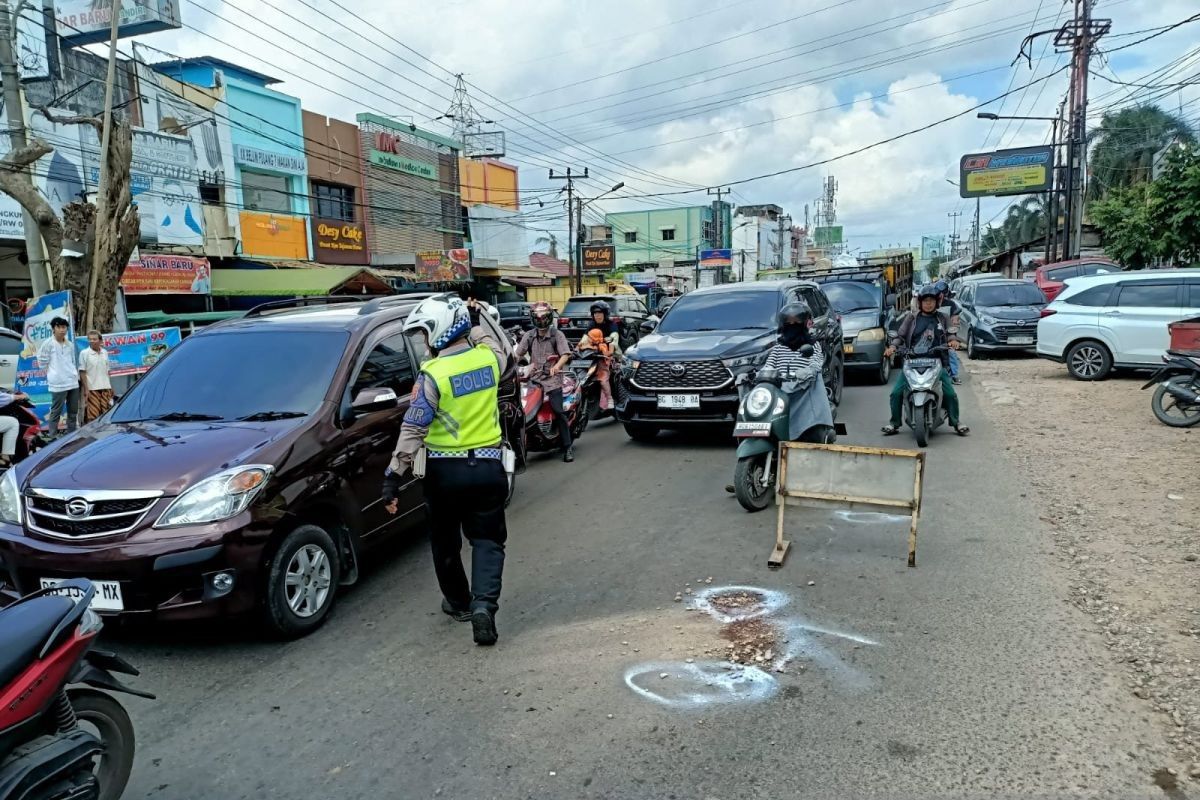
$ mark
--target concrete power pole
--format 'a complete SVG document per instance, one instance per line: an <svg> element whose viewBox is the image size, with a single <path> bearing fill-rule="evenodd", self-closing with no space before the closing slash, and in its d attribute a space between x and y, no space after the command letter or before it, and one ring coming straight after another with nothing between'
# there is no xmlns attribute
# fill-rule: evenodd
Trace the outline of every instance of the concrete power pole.
<svg viewBox="0 0 1200 800"><path fill-rule="evenodd" d="M957 229L958 217L962 216L962 211L956 211L947 214L952 220L951 249L951 255L953 259L958 257L958 238Z"/></svg>
<svg viewBox="0 0 1200 800"><path fill-rule="evenodd" d="M27 145L24 117L24 104L21 91L19 74L13 50L13 31L16 25L7 0L0 0L0 77L3 83L3 97L6 110L10 137L10 149L14 151ZM31 214L23 209L24 234L32 292L35 297L48 294L51 289L44 249L39 228ZM28 170L22 170L25 180L32 181Z"/></svg>
<svg viewBox="0 0 1200 800"><path fill-rule="evenodd" d="M572 172L572 167L567 167L565 174L557 175L552 167L549 172L549 180L566 180L567 197L569 264L569 274L573 276L574 290L576 294L582 293L582 267L579 262L578 245L577 238L575 234L575 210L573 186L575 178L584 179L589 178L589 169L585 167L582 174Z"/></svg>

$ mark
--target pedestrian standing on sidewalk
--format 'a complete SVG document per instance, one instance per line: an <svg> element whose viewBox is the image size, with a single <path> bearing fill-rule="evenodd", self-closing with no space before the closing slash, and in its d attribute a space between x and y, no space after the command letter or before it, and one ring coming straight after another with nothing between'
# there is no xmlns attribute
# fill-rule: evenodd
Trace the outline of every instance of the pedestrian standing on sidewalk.
<svg viewBox="0 0 1200 800"><path fill-rule="evenodd" d="M424 490L430 521L430 538L435 570L443 597L441 610L458 621L471 621L475 644L490 646L498 641L495 620L501 588L507 534L505 513L508 485L503 456L497 389L508 358L501 346L479 322L479 308L473 299L469 305L454 295L437 295L422 301L407 318L405 332L423 334L434 357L422 365L383 486L383 497L388 513L397 514L400 483L422 445L426 448ZM469 583L460 555L464 535L472 545L472 571Z"/></svg>
<svg viewBox="0 0 1200 800"><path fill-rule="evenodd" d="M112 405L113 393L109 371L109 357L107 352L102 346L102 336L98 331L94 330L88 332L88 347L80 352L78 365L84 398L84 424L90 423L108 411Z"/></svg>
<svg viewBox="0 0 1200 800"><path fill-rule="evenodd" d="M61 317L55 317L51 323L53 336L40 346L37 358L39 368L46 370L48 387L52 398L51 409L46 419L47 437L51 439L58 437L59 422L65 414L66 433L70 434L77 428L79 405L79 376L74 343L68 340L69 322Z"/></svg>

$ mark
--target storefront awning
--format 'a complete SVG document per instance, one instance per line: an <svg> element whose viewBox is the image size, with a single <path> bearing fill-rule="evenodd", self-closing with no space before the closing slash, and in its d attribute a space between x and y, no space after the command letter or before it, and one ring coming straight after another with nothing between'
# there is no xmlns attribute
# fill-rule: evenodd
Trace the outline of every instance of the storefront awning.
<svg viewBox="0 0 1200 800"><path fill-rule="evenodd" d="M175 326L188 327L192 325L205 325L241 316L246 312L242 311L222 311L183 313L172 313L161 311L151 311L147 312L131 312L127 314L131 329L137 329Z"/></svg>
<svg viewBox="0 0 1200 800"><path fill-rule="evenodd" d="M534 268L511 265L487 266L487 267L475 265L472 269L472 275L476 278L498 278L515 285L528 286L540 286L549 285L554 277L553 273Z"/></svg>
<svg viewBox="0 0 1200 800"><path fill-rule="evenodd" d="M336 294L388 294L393 290L386 281L369 269L357 267L320 267L297 269L213 269L212 274L212 296L287 297L318 296Z"/></svg>

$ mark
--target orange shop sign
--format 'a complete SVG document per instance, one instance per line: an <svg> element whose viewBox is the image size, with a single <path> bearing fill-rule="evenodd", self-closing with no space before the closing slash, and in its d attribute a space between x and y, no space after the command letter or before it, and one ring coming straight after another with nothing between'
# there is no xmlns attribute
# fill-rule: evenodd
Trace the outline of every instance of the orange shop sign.
<svg viewBox="0 0 1200 800"><path fill-rule="evenodd" d="M240 214L242 249L243 255L273 257L304 260L308 258L308 241L306 219L289 215L243 211Z"/></svg>

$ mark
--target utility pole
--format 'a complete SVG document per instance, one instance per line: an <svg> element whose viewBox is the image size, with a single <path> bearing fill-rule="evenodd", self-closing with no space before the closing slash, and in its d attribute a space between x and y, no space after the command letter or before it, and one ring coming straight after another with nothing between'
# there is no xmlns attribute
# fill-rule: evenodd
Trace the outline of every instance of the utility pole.
<svg viewBox="0 0 1200 800"><path fill-rule="evenodd" d="M958 242L957 227L958 217L962 216L962 211L956 211L947 214L947 216L952 219L951 252L954 258L958 258Z"/></svg>
<svg viewBox="0 0 1200 800"><path fill-rule="evenodd" d="M1055 46L1061 51L1070 50L1072 54L1071 82L1069 96L1070 105L1067 180L1067 221L1065 227L1063 255L1065 259L1078 257L1081 249L1082 227L1084 212L1086 180L1086 124L1090 60L1095 42L1111 30L1111 19L1093 20L1091 16L1093 0L1074 0L1074 19L1062 27L1055 36Z"/></svg>
<svg viewBox="0 0 1200 800"><path fill-rule="evenodd" d="M575 228L574 179L587 179L589 175L589 168L585 167L582 174L572 171L572 167L567 167L565 174L556 175L553 167L549 171L549 180L562 180L566 181L567 200L569 259L569 272L574 278L574 290L576 294L582 293L582 269L578 259L578 243L576 239Z"/></svg>
<svg viewBox="0 0 1200 800"><path fill-rule="evenodd" d="M981 198L976 196L976 205L973 224L973 233L972 262L978 261L980 254L980 238L981 234L980 229L981 222L980 218L981 204Z"/></svg>
<svg viewBox="0 0 1200 800"><path fill-rule="evenodd" d="M3 97L7 115L11 152L27 146L24 116L24 105L20 84L20 78L13 50L13 34L15 23L7 0L0 0L0 75L3 85ZM32 293L35 297L47 294L51 291L44 249L39 227L29 211L23 209L24 233ZM25 180L32 182L29 171L25 169L20 171Z"/></svg>
<svg viewBox="0 0 1200 800"><path fill-rule="evenodd" d="M96 217L97 225L107 225L111 210L108 203L109 170L108 165L113 123L113 98L116 75L116 64L118 33L120 18L121 0L113 0L110 11L110 41L105 96L105 106L99 159L100 167L96 206ZM85 332L92 330L95 310L95 299L99 275L104 269L107 255L103 248L93 248L93 264L88 295Z"/></svg>

